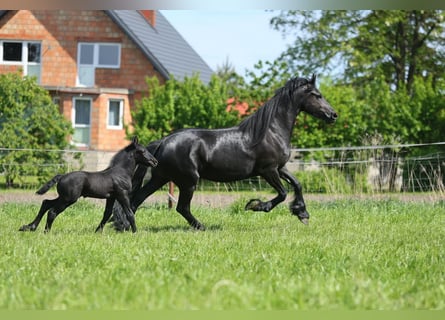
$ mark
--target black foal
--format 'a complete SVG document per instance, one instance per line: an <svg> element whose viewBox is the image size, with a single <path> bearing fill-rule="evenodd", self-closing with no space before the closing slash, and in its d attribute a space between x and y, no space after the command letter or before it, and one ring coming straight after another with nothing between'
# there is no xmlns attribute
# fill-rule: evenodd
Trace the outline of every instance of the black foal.
<svg viewBox="0 0 445 320"><path fill-rule="evenodd" d="M106 223L110 218L115 200L117 200L123 208L126 216L129 220L131 226L132 232L136 232L136 226L133 212L130 207L129 194L132 188L132 177L137 165L150 166L155 167L158 161L149 153L145 147L139 144L136 136L129 145L117 153L112 159L108 168L102 171L96 172L77 171L62 175L57 175L36 192L38 194L45 194L53 185L57 184L58 198L51 200L43 200L40 210L34 220L29 224L22 226L18 231L35 231L45 213L48 211L47 221L45 228L45 232L49 232L55 218L69 206L75 203L81 196L86 197L106 199L106 205L102 220L96 230L96 232L101 231Z"/></svg>

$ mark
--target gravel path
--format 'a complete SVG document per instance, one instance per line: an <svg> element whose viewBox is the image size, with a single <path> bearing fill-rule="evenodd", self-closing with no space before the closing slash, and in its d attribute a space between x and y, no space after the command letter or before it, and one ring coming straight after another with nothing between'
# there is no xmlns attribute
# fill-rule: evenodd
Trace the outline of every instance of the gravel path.
<svg viewBox="0 0 445 320"><path fill-rule="evenodd" d="M349 199L374 199L387 200L391 199L395 200L421 202L435 202L445 200L445 194L439 192L435 193L398 193L376 194L338 195L316 194L304 194L305 202L320 201L331 201ZM244 198L249 199L253 197L257 197L263 199L270 199L274 197L274 194L270 192L255 193L231 192L223 192L217 193L201 192L197 191L192 201L193 205L201 205L215 208L228 206L240 198ZM18 203L40 203L44 199L51 199L57 196L56 192L52 190L43 196L37 195L32 191L13 190L9 191L2 190L0 193L0 204L5 202ZM157 204L167 203L168 199L168 195L166 192L158 191L146 200L146 204L152 203ZM104 204L104 200L87 198L90 201L96 202L100 204ZM290 192L286 201L291 201L294 195ZM177 197L177 190L174 196Z"/></svg>

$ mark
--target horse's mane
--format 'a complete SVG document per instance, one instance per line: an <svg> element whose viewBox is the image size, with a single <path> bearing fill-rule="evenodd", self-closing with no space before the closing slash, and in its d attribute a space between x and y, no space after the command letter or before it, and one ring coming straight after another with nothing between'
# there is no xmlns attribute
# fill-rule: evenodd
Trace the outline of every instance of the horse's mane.
<svg viewBox="0 0 445 320"><path fill-rule="evenodd" d="M239 129L244 133L252 137L251 146L253 147L260 143L264 137L270 125L271 121L274 117L280 105L285 105L290 102L293 92L298 88L310 82L307 78L296 77L290 80L282 87L276 90L275 95L255 112L243 120L239 125Z"/></svg>

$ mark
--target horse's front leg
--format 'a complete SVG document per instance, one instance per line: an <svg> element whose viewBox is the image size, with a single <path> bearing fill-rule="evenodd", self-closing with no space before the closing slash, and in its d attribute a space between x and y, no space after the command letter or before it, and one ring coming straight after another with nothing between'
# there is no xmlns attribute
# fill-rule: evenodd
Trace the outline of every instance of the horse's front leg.
<svg viewBox="0 0 445 320"><path fill-rule="evenodd" d="M282 202L286 199L287 194L286 190L281 182L279 174L277 170L272 170L265 172L261 176L279 193L276 197L269 201L264 202L259 199L253 199L248 202L245 207L245 210L260 211L268 212L274 208L277 205Z"/></svg>
<svg viewBox="0 0 445 320"><path fill-rule="evenodd" d="M293 186L295 195L294 199L290 205L290 209L292 213L297 216L302 223L308 224L309 220L309 213L307 212L305 202L303 198L302 189L300 182L286 169L288 168L282 167L279 172L281 177Z"/></svg>

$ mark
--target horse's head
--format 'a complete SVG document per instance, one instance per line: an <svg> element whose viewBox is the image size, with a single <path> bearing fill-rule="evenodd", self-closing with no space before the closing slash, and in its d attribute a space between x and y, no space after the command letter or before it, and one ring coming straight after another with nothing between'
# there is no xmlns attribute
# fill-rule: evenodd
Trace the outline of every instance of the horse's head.
<svg viewBox="0 0 445 320"><path fill-rule="evenodd" d="M134 157L137 164L139 164L147 166L156 167L158 163L157 159L146 149L143 145L139 144L137 136L135 136L132 141L132 145L134 148Z"/></svg>
<svg viewBox="0 0 445 320"><path fill-rule="evenodd" d="M301 86L300 90L302 90L301 110L315 117L325 121L328 123L334 123L338 117L337 114L330 104L325 100L319 90L317 89L315 84L316 78L315 74L313 74L312 78L305 84Z"/></svg>

